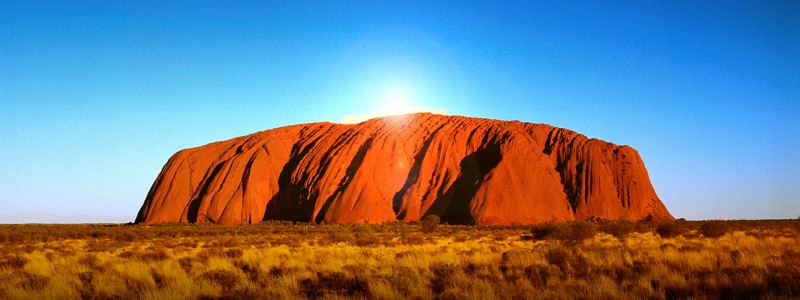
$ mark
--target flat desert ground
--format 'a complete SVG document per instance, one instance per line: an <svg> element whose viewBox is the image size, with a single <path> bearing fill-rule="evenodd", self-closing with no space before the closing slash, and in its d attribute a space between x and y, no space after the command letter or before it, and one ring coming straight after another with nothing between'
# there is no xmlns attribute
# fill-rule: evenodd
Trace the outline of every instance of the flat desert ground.
<svg viewBox="0 0 800 300"><path fill-rule="evenodd" d="M493 299L632 299L719 298L778 299L800 297L800 220L768 221L681 221L662 223L607 222L602 220L528 226L452 226L426 220L420 223L391 223L380 225L316 225L279 222L234 226L173 224L148 226L108 224L102 225L0 225L0 299L90 299L94 298L139 299Z"/></svg>

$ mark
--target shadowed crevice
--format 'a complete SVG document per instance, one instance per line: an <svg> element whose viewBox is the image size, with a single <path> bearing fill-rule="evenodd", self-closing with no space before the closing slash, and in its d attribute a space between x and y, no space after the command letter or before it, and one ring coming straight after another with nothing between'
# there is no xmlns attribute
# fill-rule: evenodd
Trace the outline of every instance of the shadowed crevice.
<svg viewBox="0 0 800 300"><path fill-rule="evenodd" d="M248 187L248 185L250 180L249 179L251 175L252 169L259 154L259 150L255 151L254 151L252 155L249 159L244 169L241 179L241 186L243 196L247 191Z"/></svg>
<svg viewBox="0 0 800 300"><path fill-rule="evenodd" d="M425 215L436 215L440 216L441 220L450 224L474 224L475 220L471 210L470 205L477 192L484 180L486 175L494 169L502 159L502 155L498 144L492 144L471 154L462 159L460 163L460 175L453 184L444 194L437 198Z"/></svg>
<svg viewBox="0 0 800 300"><path fill-rule="evenodd" d="M322 222L327 211L338 194L342 193L348 185L350 181L362 164L367 151L371 146L374 138L370 137L361 145L354 156L345 172L345 175L342 179L337 188L325 201L319 212L318 212L314 218L314 222L318 223Z"/></svg>
<svg viewBox="0 0 800 300"><path fill-rule="evenodd" d="M585 163L583 162L578 163L572 171L573 172L572 176L568 176L567 172L568 170L568 164L566 160L558 163L556 167L556 171L560 176L562 186L567 200L571 207L573 214L576 213L578 206L582 205L579 201L579 192L586 192L582 185L585 176L584 173L585 172L584 167Z"/></svg>
<svg viewBox="0 0 800 300"><path fill-rule="evenodd" d="M392 207L397 220L401 220L405 218L406 210L402 210L403 206L403 198L408 190L419 180L422 163L427 153L430 146L437 134L446 124L442 124L430 134L428 139L423 142L422 146L414 158L414 162L411 167L407 178L402 188L393 196Z"/></svg>
<svg viewBox="0 0 800 300"><path fill-rule="evenodd" d="M207 193L210 186L214 179L221 170L225 162L223 162L216 165L210 173L205 177L206 179L200 191L198 192L196 197L190 201L187 211L187 220L189 223L193 223L197 222L197 216L201 202L204 197Z"/></svg>
<svg viewBox="0 0 800 300"><path fill-rule="evenodd" d="M297 141L293 147L289 159L282 169L278 179L278 192L274 194L267 204L262 221L271 220L302 221L307 222L309 217L313 212L313 201L309 209L308 201L302 201L300 188L292 180L292 175L295 171L304 157L311 151L323 135L321 135L303 147L301 141ZM305 178L304 176L300 181L302 182Z"/></svg>

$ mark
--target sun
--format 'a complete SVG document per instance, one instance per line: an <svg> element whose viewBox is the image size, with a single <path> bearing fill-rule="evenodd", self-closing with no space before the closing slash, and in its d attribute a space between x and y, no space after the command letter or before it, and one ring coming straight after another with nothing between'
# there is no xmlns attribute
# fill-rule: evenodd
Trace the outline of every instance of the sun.
<svg viewBox="0 0 800 300"><path fill-rule="evenodd" d="M348 115L341 118L341 122L347 124L353 124L362 122L372 118L401 115L413 113L426 112L441 114L447 114L446 110L421 106L420 100L425 97L420 96L420 91L413 89L411 85L394 82L393 84L388 84L377 90L371 100L374 106L374 111L364 114Z"/></svg>
<svg viewBox="0 0 800 300"><path fill-rule="evenodd" d="M387 87L380 99L382 106L380 114L385 115L395 115L408 113L413 105L411 95L408 89L402 86L395 86Z"/></svg>

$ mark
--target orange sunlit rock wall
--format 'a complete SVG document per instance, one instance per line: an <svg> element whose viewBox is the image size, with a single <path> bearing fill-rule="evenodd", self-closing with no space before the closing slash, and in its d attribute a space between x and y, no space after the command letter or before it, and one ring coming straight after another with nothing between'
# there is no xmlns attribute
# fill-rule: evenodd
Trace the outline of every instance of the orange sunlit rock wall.
<svg viewBox="0 0 800 300"><path fill-rule="evenodd" d="M136 223L151 224L169 222L238 224L260 222L264 220L285 220L321 223L379 223L397 220L407 222L417 221L427 215L435 215L452 224L482 224L489 225L522 224L586 219L590 217L637 220L647 218L668 219L672 217L656 194L641 158L633 148L588 138L573 131L541 124L420 113L374 119L358 124L313 123L277 128L177 152L168 161L155 181L136 218Z"/></svg>

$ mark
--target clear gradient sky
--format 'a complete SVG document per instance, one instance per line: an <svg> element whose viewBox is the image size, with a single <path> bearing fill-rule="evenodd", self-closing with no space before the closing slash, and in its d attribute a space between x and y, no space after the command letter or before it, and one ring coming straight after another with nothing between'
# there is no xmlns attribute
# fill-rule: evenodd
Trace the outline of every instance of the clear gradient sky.
<svg viewBox="0 0 800 300"><path fill-rule="evenodd" d="M132 222L162 164L177 150L280 126L320 121L339 122L345 116L370 114L388 109L398 97L407 107L443 110L450 114L552 124L615 143L631 145L641 153L658 194L674 216L690 219L798 218L800 209L800 1L612 1L549 1L545 2L441 1L282 1L275 3L236 1L0 1L0 214L43 213L91 215Z"/></svg>

